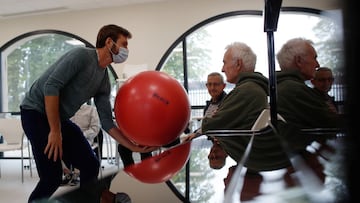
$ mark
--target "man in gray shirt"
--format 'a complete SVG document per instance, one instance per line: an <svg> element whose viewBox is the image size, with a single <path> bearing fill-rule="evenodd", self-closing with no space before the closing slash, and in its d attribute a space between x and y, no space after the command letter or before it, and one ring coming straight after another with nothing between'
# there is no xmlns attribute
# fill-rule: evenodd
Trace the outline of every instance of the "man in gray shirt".
<svg viewBox="0 0 360 203"><path fill-rule="evenodd" d="M62 181L62 170L61 159L67 160L81 171L80 188L84 188L97 179L99 168L99 161L79 127L70 120L82 104L93 98L99 115L102 128L117 141L133 151L144 152L156 150L156 147L145 147L136 145L125 137L115 124L112 117L111 105L109 100L111 88L107 68L112 63L123 63L128 57L128 41L132 36L129 31L116 25L105 25L99 31L97 38L96 49L80 47L72 49L61 57L44 72L32 85L21 104L21 118L24 131L31 143L40 180L29 197L29 202L39 199L47 199L56 191ZM99 194L89 194L95 202L100 202Z"/></svg>

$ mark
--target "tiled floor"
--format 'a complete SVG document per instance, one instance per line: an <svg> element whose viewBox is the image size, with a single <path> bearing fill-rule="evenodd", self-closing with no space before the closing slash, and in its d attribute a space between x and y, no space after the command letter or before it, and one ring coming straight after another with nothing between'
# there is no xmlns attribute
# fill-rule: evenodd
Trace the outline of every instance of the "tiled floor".
<svg viewBox="0 0 360 203"><path fill-rule="evenodd" d="M33 171L33 178L30 177L30 171L25 169L24 174L24 183L21 182L21 177L20 160L11 160L5 159L7 160L0 160L1 167L0 190L0 196L1 202L16 203L27 203L27 198L30 193L35 186L38 179L37 176L36 170Z"/></svg>
<svg viewBox="0 0 360 203"><path fill-rule="evenodd" d="M24 170L24 183L21 182L21 168L20 170L21 160L4 159L0 159L1 168L0 189L0 203L26 203L29 195L34 188L38 180L38 176L35 168L32 169L33 175L31 178L29 169ZM117 169L117 166L113 164L109 164L105 159L103 162L104 169L102 172L105 176L109 171L113 171ZM63 193L77 188L77 186L62 186L56 191L55 196ZM27 162L25 160L25 165Z"/></svg>

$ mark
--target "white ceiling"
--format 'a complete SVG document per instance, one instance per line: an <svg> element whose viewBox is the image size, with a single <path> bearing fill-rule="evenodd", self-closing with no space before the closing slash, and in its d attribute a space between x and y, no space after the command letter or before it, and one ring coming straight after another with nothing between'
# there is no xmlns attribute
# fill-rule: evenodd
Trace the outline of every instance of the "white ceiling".
<svg viewBox="0 0 360 203"><path fill-rule="evenodd" d="M0 0L0 19L17 17L22 16L34 15L48 13L62 12L67 11L82 10L108 7L128 5L131 4L136 4L156 2L165 1L175 1L173 0Z"/></svg>

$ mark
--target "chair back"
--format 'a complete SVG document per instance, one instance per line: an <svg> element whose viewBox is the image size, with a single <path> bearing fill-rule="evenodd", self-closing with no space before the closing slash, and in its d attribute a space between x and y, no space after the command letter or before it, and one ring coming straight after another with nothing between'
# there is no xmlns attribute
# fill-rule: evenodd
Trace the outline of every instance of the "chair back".
<svg viewBox="0 0 360 203"><path fill-rule="evenodd" d="M9 144L18 144L22 143L23 135L23 129L21 124L21 120L16 118L0 118L0 133L3 137L5 142Z"/></svg>
<svg viewBox="0 0 360 203"><path fill-rule="evenodd" d="M253 131L261 130L262 129L270 125L271 123L270 109L264 109L258 117L251 129ZM285 120L281 115L277 114L277 119L282 121L285 122L286 122Z"/></svg>

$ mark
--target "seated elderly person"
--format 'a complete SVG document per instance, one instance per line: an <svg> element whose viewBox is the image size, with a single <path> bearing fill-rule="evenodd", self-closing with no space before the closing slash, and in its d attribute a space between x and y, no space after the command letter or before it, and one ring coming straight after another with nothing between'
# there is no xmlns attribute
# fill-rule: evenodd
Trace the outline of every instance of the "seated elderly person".
<svg viewBox="0 0 360 203"><path fill-rule="evenodd" d="M227 46L223 58L223 64L222 71L225 73L227 82L235 84L235 86L228 94L220 105L215 114L211 117L204 118L201 128L206 135L211 136L208 132L212 130L250 130L258 117L264 109L268 108L268 79L261 74L255 71L256 55L249 46L241 42L235 42ZM248 170L255 171L263 171L279 169L290 166L290 163L277 137L273 133L262 136L256 136L252 148L251 152L245 164ZM234 161L239 162L242 158L246 150L246 148L250 140L250 136L226 136L214 135L215 138L221 147Z"/></svg>
<svg viewBox="0 0 360 203"><path fill-rule="evenodd" d="M277 72L277 106L278 112L286 120L286 124L280 123L279 127L280 133L286 141L288 150L295 154L300 154L309 167L310 167L323 182L325 180L324 167L319 161L316 153L309 152L306 149L311 143L315 141L325 146L327 140L334 137L334 133L327 136L311 135L301 133L299 130L309 128L335 128L343 126L340 116L335 112L331 110L324 100L321 94L305 84L305 80L311 80L314 76L315 71L319 66L317 59L317 54L313 46L311 41L303 38L295 38L286 42L282 47L277 54L278 62L281 70Z"/></svg>

